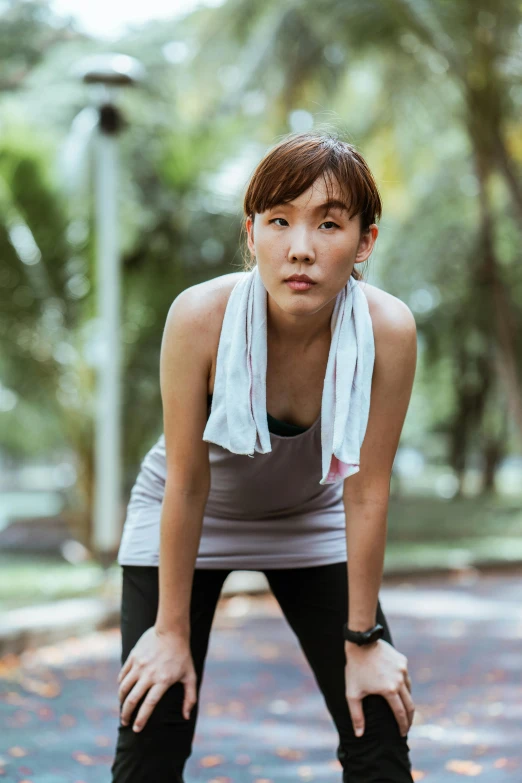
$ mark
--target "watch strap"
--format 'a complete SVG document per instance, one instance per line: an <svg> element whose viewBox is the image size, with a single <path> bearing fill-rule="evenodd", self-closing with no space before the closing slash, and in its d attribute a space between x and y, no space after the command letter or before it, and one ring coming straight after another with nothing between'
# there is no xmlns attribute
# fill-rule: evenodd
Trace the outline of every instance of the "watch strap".
<svg viewBox="0 0 522 783"><path fill-rule="evenodd" d="M343 638L347 641L354 643L360 646L372 643L383 636L384 632L384 628L382 624L377 623L372 627L365 631L353 631L348 628L348 623L344 623L343 628Z"/></svg>

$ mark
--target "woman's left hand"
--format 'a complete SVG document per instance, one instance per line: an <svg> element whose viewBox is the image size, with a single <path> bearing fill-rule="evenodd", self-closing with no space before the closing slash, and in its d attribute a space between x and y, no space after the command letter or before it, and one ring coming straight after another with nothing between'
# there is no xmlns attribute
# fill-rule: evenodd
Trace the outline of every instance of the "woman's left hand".
<svg viewBox="0 0 522 783"><path fill-rule="evenodd" d="M364 714L361 699L370 694L379 694L386 698L395 715L402 735L406 736L412 723L415 709L411 694L411 682L407 668L407 658L384 639L378 639L375 643L361 646L345 641L346 661L345 674L346 696L356 736L362 736L364 732Z"/></svg>

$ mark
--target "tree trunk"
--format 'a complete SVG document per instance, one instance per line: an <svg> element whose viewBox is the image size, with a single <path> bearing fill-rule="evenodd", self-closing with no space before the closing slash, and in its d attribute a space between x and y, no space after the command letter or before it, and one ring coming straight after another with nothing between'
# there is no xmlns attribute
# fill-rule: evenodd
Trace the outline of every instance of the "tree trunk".
<svg viewBox="0 0 522 783"><path fill-rule="evenodd" d="M497 369L502 380L508 406L517 428L522 445L522 394L518 376L515 343L516 330L512 313L510 300L500 273L494 250L492 216L489 202L488 187L491 175L490 164L492 157L485 155L476 145L475 152L476 169L479 183L480 225L480 245L482 253L482 262L477 271L477 285L485 286L490 296L489 312L494 330L497 352L495 359ZM476 135L472 133L472 138L476 139ZM482 300L487 303L486 297Z"/></svg>
<svg viewBox="0 0 522 783"><path fill-rule="evenodd" d="M515 163L510 157L499 130L494 131L495 158L498 168L502 174L513 199L515 210L519 223L522 229L522 187L516 173L516 167Z"/></svg>

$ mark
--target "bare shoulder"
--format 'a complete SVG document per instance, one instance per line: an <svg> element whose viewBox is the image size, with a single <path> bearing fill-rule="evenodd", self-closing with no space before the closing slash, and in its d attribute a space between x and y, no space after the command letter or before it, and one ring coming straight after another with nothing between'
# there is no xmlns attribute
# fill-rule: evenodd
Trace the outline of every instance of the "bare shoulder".
<svg viewBox="0 0 522 783"><path fill-rule="evenodd" d="M221 323L231 291L245 273L241 271L222 275L186 288L177 297L173 304L180 303L192 317L202 325L209 320Z"/></svg>
<svg viewBox="0 0 522 783"><path fill-rule="evenodd" d="M199 350L204 353L208 366L209 378L212 374L212 369L218 346L225 310L232 290L237 283L246 273L241 271L221 275L215 278L196 284L185 289L178 295L171 306L171 310L182 311L182 316L187 328L191 330L194 349Z"/></svg>
<svg viewBox="0 0 522 783"><path fill-rule="evenodd" d="M207 305L213 306L213 311L217 312L218 318L223 316L230 294L236 284L246 273L242 271L224 274L203 282L192 287L192 290L197 291L199 298L206 301Z"/></svg>
<svg viewBox="0 0 522 783"><path fill-rule="evenodd" d="M241 271L222 275L187 288L178 296L183 298L197 326L201 328L209 338L217 330L218 339L224 314L232 289L245 273Z"/></svg>
<svg viewBox="0 0 522 783"><path fill-rule="evenodd" d="M415 319L409 307L400 299L378 287L364 283L360 286L367 298L373 329L375 349L375 362L372 383L372 396L380 386L385 393L392 393L398 396L407 395L411 392L417 364L417 335Z"/></svg>
<svg viewBox="0 0 522 783"><path fill-rule="evenodd" d="M398 343L404 345L416 340L416 323L412 312L406 303L397 297L369 283L363 282L358 284L367 299L373 327L375 341L377 350L379 343L384 344L389 348L390 343Z"/></svg>

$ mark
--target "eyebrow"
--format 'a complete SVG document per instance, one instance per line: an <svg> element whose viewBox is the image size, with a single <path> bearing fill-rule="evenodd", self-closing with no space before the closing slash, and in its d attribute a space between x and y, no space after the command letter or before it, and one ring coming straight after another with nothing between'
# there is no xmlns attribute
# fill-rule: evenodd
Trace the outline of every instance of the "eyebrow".
<svg viewBox="0 0 522 783"><path fill-rule="evenodd" d="M315 210L318 212L324 210L339 209L339 210L348 212L348 208L345 203L337 199L333 199L326 202L317 206Z"/></svg>
<svg viewBox="0 0 522 783"><path fill-rule="evenodd" d="M328 211L332 209L337 209L348 212L348 208L345 203L339 200L335 199L331 199L315 207L313 211L316 212ZM289 202L277 205L271 208L276 209L287 206L294 210L294 205Z"/></svg>

